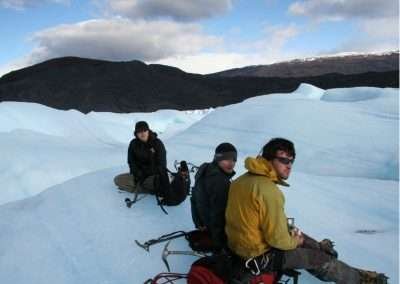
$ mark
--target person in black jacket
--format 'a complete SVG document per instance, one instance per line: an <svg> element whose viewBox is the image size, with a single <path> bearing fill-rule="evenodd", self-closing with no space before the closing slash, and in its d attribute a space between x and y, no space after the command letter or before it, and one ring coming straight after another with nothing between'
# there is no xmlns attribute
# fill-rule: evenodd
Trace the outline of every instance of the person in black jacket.
<svg viewBox="0 0 400 284"><path fill-rule="evenodd" d="M123 174L115 177L114 181L117 186L122 190L133 192L135 191L137 186L139 185L138 192L143 192L156 193L159 186L162 187L169 183L168 175L166 169L166 151L164 145L154 132L150 128L146 121L140 121L136 123L134 132L135 138L130 143L128 150L128 155L127 159L130 170L130 174Z"/></svg>
<svg viewBox="0 0 400 284"><path fill-rule="evenodd" d="M226 247L226 236L224 231L225 223L225 212L228 196L230 181L235 173L234 168L237 158L237 150L231 143L222 143L216 147L214 158L211 163L203 163L196 174L194 187L192 191L191 202L192 218L196 228L207 231L212 239L213 245L217 251Z"/></svg>

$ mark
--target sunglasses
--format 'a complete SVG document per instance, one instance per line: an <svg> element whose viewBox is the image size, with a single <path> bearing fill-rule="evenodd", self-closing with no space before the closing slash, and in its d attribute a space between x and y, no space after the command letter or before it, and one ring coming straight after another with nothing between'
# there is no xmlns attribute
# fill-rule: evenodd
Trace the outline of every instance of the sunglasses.
<svg viewBox="0 0 400 284"><path fill-rule="evenodd" d="M295 159L291 159L283 157L273 157L276 159L281 163L285 165L292 164L294 163Z"/></svg>

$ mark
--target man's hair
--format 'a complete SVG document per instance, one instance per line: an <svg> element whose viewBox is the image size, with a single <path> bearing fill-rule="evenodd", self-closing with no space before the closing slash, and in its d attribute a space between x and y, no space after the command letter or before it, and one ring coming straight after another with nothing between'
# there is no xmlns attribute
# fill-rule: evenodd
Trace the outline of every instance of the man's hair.
<svg viewBox="0 0 400 284"><path fill-rule="evenodd" d="M262 157L270 161L276 157L277 150L278 151L283 151L294 158L295 158L296 153L295 152L294 144L290 141L286 139L282 138L272 138L268 143L263 146L262 153Z"/></svg>

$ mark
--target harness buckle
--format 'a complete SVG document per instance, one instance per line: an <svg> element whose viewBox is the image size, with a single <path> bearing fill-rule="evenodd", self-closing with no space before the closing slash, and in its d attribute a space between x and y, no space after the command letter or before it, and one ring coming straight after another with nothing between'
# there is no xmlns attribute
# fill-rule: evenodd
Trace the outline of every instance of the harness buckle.
<svg viewBox="0 0 400 284"><path fill-rule="evenodd" d="M252 257L246 260L245 265L245 266L252 274L256 276L260 275L261 271L262 270L266 268L270 262L270 259L268 255L267 254L263 254L260 260L260 262L256 259L259 257ZM260 268L261 266L261 270Z"/></svg>

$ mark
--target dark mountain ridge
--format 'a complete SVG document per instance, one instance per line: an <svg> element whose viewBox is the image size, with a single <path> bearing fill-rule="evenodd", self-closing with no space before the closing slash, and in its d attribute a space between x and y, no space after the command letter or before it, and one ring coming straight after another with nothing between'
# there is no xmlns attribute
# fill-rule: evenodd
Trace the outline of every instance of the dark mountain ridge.
<svg viewBox="0 0 400 284"><path fill-rule="evenodd" d="M369 72L384 72L396 70L399 70L399 51L390 52L381 54L357 54L341 56L332 56L298 59L266 65L249 66L227 70L212 74L213 76L230 77L240 76L263 77L301 77L316 76L333 73L344 74L357 74Z"/></svg>
<svg viewBox="0 0 400 284"><path fill-rule="evenodd" d="M302 83L309 83L324 89L330 88L364 86L385 87L399 87L399 69L385 72L366 72L358 74L325 74L317 76L281 78L277 77L266 78L260 77L221 77L213 75L203 75L187 73L177 68L161 65L152 64L148 65L140 61L114 62L73 57L65 57L50 60L19 70L11 72L0 78L0 101L10 101L33 102L59 109L75 109L86 113L92 111L124 112L153 111L160 109L199 109L226 105L239 102L247 98L264 94L293 91Z"/></svg>

